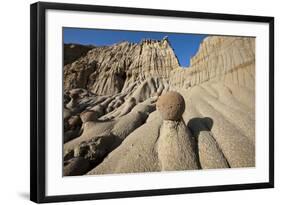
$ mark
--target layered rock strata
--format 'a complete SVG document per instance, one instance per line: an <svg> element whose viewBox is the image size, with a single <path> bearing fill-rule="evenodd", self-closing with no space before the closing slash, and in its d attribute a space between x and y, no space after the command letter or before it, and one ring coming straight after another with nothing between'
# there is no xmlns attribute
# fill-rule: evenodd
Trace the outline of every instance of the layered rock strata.
<svg viewBox="0 0 281 205"><path fill-rule="evenodd" d="M110 46L94 48L88 52L86 56L64 67L64 87L66 91L74 88L84 88L98 95L116 94L126 89L136 82L140 82L150 77L168 78L170 75L170 71L179 67L178 61L169 43L167 38L160 41L150 40L143 40L140 44L135 43L123 42Z"/></svg>
<svg viewBox="0 0 281 205"><path fill-rule="evenodd" d="M65 175L147 172L171 170L227 168L240 167L255 167L255 38L209 36L203 40L196 55L192 58L189 68L181 68L170 44L167 38L160 41L150 40L143 40L140 44L123 42L111 46L97 47L92 49L72 63L64 65L64 149ZM171 107L173 102L173 95L165 99L165 94L170 91L180 93L182 100L176 104L182 109L177 113L168 111L178 107ZM77 171L76 166L83 162L83 169ZM166 154L175 159L170 161ZM163 98L163 103L156 105ZM159 141L164 145L159 147ZM172 140L176 136L178 141Z"/></svg>
<svg viewBox="0 0 281 205"><path fill-rule="evenodd" d="M173 74L170 75L172 85L185 88L192 87L196 85L204 83L204 82L213 80L230 83L245 87L253 91L255 83L255 42L254 38L238 37L229 37L211 36L204 39L199 48L198 52L190 61L190 66L186 69L179 69L173 70Z"/></svg>

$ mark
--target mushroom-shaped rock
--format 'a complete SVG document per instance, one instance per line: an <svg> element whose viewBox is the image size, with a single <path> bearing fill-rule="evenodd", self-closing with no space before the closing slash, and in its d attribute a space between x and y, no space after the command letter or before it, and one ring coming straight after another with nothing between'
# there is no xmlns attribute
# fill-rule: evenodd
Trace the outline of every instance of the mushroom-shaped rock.
<svg viewBox="0 0 281 205"><path fill-rule="evenodd" d="M160 96L157 101L156 106L157 110L160 112L163 119L164 120L170 120L177 121L181 120L183 112L184 112L185 108L185 103L184 99L178 92L170 91L165 94Z"/></svg>
<svg viewBox="0 0 281 205"><path fill-rule="evenodd" d="M179 93L171 91L161 96L160 96L156 104L157 109L162 116L163 122L160 130L157 149L158 157L161 166L161 170L169 171L170 170L180 170L197 169L199 168L198 159L196 155L195 148L195 143L188 129L184 123L182 119L182 115L185 109L185 102L183 97Z"/></svg>
<svg viewBox="0 0 281 205"><path fill-rule="evenodd" d="M96 111L92 110L88 110L83 112L80 114L80 117L83 123L90 121L95 121L97 120L99 115Z"/></svg>

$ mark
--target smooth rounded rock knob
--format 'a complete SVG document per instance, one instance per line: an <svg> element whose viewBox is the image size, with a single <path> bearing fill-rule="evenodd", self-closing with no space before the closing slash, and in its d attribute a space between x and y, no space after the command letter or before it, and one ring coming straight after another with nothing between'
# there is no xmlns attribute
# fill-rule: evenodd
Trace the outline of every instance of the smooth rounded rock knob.
<svg viewBox="0 0 281 205"><path fill-rule="evenodd" d="M185 109L185 102L183 97L177 92L172 91L165 93L166 94L160 96L157 101L156 106L157 109L160 113L163 119L163 120L167 120L178 121L182 118L182 115Z"/></svg>

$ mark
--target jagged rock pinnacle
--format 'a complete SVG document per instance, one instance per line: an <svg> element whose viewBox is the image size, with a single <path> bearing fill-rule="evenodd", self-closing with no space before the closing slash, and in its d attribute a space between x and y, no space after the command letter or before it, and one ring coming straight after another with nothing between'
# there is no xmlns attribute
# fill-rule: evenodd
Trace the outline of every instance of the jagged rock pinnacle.
<svg viewBox="0 0 281 205"><path fill-rule="evenodd" d="M69 64L64 67L64 89L69 90L76 88L83 88L88 89L99 95L114 94L118 93L133 84L134 82L151 77L155 77L168 78L171 71L179 67L179 63L173 50L169 45L157 40L145 39L139 44L132 44L124 42L101 48L95 48L89 51L85 57L81 58L73 63Z"/></svg>

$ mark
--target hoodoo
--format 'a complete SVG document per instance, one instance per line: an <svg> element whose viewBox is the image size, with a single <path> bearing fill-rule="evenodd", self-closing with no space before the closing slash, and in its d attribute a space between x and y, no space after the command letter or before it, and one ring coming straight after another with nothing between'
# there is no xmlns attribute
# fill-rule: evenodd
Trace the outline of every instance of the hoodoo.
<svg viewBox="0 0 281 205"><path fill-rule="evenodd" d="M105 46L81 48L77 45L74 46L80 49L79 54L69 54L65 60L64 71L64 151L65 175L86 174L104 174L196 169L230 168L237 167L255 167L255 38L245 37L209 36L202 41L196 54L190 60L190 67L182 68L167 37L161 40L144 40L139 43L122 42ZM82 170L75 169L81 165ZM70 48L66 52L75 50Z"/></svg>
<svg viewBox="0 0 281 205"><path fill-rule="evenodd" d="M157 151L160 164L162 171L175 170L199 169L197 157L195 153L195 142L183 121L182 116L185 109L185 103L183 97L179 93L175 92L168 92L160 97L157 102L157 109L160 113L163 119L163 123L161 127L159 137L157 143Z"/></svg>

